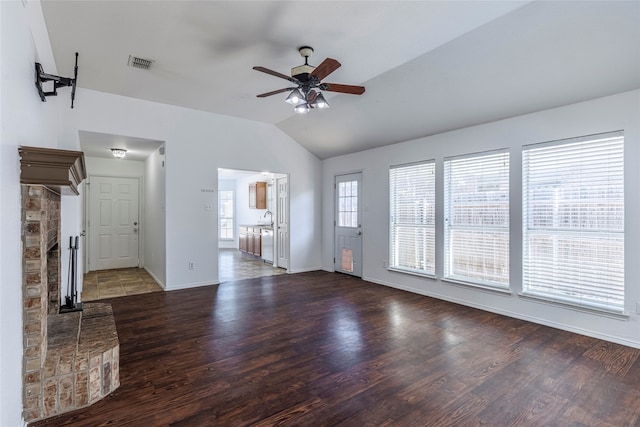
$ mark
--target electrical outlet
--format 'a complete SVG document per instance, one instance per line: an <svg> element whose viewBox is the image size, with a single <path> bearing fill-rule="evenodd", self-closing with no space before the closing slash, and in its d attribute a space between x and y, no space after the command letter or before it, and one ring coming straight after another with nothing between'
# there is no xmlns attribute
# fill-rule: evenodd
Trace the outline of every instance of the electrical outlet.
<svg viewBox="0 0 640 427"><path fill-rule="evenodd" d="M388 261L384 260L383 261L382 265L383 263L383 268L387 268L387 262Z"/></svg>
<svg viewBox="0 0 640 427"><path fill-rule="evenodd" d="M188 265L189 270L195 270L195 263L194 261L190 261L189 260Z"/></svg>

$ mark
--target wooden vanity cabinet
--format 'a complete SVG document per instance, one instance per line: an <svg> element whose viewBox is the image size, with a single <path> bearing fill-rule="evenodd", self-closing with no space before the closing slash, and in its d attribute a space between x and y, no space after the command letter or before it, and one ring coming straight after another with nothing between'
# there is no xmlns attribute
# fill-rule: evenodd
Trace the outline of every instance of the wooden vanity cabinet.
<svg viewBox="0 0 640 427"><path fill-rule="evenodd" d="M252 227L240 226L239 229L239 250L248 253L261 257L261 229L258 227Z"/></svg>
<svg viewBox="0 0 640 427"><path fill-rule="evenodd" d="M262 249L261 238L261 231L258 227L254 232L253 237L253 251L252 253L257 256L260 257L262 256L261 247Z"/></svg>
<svg viewBox="0 0 640 427"><path fill-rule="evenodd" d="M248 252L248 234L247 227L239 227L239 250L244 252Z"/></svg>

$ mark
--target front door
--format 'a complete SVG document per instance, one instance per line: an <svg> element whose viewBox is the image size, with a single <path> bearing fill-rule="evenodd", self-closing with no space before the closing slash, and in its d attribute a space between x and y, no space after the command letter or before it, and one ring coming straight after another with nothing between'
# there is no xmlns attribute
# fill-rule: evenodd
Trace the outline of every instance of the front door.
<svg viewBox="0 0 640 427"><path fill-rule="evenodd" d="M89 186L89 271L120 268L139 267L139 241L138 237L139 223L139 178L104 177L91 176Z"/></svg>
<svg viewBox="0 0 640 427"><path fill-rule="evenodd" d="M334 267L335 271L361 277L362 273L362 204L361 196L362 186L362 173L356 173L345 175L340 175L335 177L335 234Z"/></svg>

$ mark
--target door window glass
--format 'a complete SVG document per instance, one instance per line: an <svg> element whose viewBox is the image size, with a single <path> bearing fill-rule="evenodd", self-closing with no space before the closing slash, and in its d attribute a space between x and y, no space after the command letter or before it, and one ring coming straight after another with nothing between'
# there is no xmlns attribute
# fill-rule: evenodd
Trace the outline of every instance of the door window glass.
<svg viewBox="0 0 640 427"><path fill-rule="evenodd" d="M338 226L341 227L358 228L358 223L357 219L358 215L358 181L338 182Z"/></svg>

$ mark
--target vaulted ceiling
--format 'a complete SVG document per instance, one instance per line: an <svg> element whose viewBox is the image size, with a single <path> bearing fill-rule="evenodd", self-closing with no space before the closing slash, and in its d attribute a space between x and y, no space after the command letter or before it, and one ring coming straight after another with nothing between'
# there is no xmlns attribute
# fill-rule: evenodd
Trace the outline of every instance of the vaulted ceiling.
<svg viewBox="0 0 640 427"><path fill-rule="evenodd" d="M634 89L640 88L640 1L531 1L204 1L49 1L41 3L59 75L73 75L74 52L80 52L80 87L274 124L321 159ZM291 68L304 62L296 48L308 44L316 50L308 62L316 66L326 57L336 58L343 65L324 80L367 87L362 96L326 93L331 108L297 116L284 100L286 93L260 99L254 95L290 86L288 81L252 70L256 64L288 75ZM126 66L130 54L155 61L149 71Z"/></svg>

